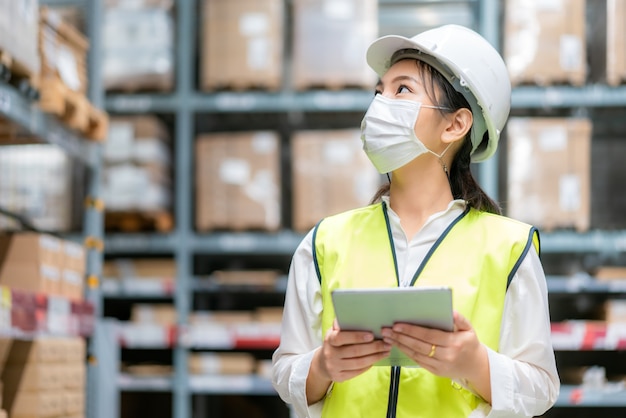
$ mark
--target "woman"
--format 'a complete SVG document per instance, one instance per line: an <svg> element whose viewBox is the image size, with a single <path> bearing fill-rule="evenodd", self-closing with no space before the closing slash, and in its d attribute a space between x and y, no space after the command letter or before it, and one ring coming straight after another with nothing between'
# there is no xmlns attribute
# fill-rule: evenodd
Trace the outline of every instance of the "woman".
<svg viewBox="0 0 626 418"><path fill-rule="evenodd" d="M304 239L294 254L289 274L280 345L273 357L274 386L285 402L292 404L298 417L528 417L542 414L555 403L560 388L550 336L550 324L545 277L538 255L539 243L536 228L499 215L499 207L479 188L470 171L470 160L483 161L493 154L510 109L510 84L505 64L492 46L477 33L457 25L446 25L409 38L387 36L376 40L367 51L368 63L380 77L374 99L362 122L363 149L380 173L391 173L390 184L380 191L371 205L324 219ZM383 330L383 340L375 340L370 332L341 331L335 321L330 295L338 287L369 287L447 285L453 288L454 332L446 332L404 323ZM418 368L372 366L387 355L395 345L422 367Z"/></svg>

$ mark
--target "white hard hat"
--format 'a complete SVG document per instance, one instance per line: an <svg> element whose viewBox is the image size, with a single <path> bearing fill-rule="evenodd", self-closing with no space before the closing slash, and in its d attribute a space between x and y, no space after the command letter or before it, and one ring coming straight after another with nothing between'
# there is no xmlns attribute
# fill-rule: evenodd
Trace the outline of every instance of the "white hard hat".
<svg viewBox="0 0 626 418"><path fill-rule="evenodd" d="M411 38L392 35L381 37L371 44L367 52L367 63L381 77L394 63L403 58L414 58L425 62L440 72L466 99L471 107L474 119L471 137L472 147L472 161L483 161L492 156L496 149L500 134L506 122L510 111L511 87L508 71L502 58L493 46L483 37L471 29L457 25L447 25L425 31ZM485 131L489 136L488 141L481 145Z"/></svg>

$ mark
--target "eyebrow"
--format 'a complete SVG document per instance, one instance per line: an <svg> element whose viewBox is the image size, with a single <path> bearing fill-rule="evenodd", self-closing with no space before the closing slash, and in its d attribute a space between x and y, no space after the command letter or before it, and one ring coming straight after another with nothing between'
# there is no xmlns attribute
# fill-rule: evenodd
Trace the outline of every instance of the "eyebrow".
<svg viewBox="0 0 626 418"><path fill-rule="evenodd" d="M392 84L396 83L400 81L411 81L417 84L421 85L422 83L417 79L411 76L404 75L400 75L391 80ZM379 79L377 84L376 87L382 87L383 83L381 79Z"/></svg>

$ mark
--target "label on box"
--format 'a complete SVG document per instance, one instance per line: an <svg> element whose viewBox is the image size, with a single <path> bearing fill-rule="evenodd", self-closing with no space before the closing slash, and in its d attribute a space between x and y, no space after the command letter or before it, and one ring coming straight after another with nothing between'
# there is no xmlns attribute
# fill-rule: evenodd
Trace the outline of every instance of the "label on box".
<svg viewBox="0 0 626 418"><path fill-rule="evenodd" d="M563 126L555 126L543 129L542 129L538 136L539 147L543 151L556 151L565 150L567 146L567 142L568 136L566 128Z"/></svg>
<svg viewBox="0 0 626 418"><path fill-rule="evenodd" d="M70 49L62 45L61 44L57 51L56 60L56 65L60 76L64 83L72 90L77 91L81 89L81 81L78 72L76 60Z"/></svg>
<svg viewBox="0 0 626 418"><path fill-rule="evenodd" d="M578 175L571 174L560 176L559 183L559 206L564 211L576 211L580 209L581 205L581 187Z"/></svg>
<svg viewBox="0 0 626 418"><path fill-rule="evenodd" d="M260 132L253 135L251 146L255 153L260 154L271 154L276 150L277 142L274 135L267 132Z"/></svg>
<svg viewBox="0 0 626 418"><path fill-rule="evenodd" d="M67 335L69 332L70 304L67 299L50 296L48 300L47 318L48 332L54 334Z"/></svg>
<svg viewBox="0 0 626 418"><path fill-rule="evenodd" d="M240 159L230 158L232 159L227 159L220 165L219 172L219 177L224 183L238 185L245 185L250 180L250 167L247 161Z"/></svg>
<svg viewBox="0 0 626 418"><path fill-rule="evenodd" d="M269 27L269 20L266 14L262 13L244 13L239 20L239 30L242 35L252 37L267 34Z"/></svg>
<svg viewBox="0 0 626 418"><path fill-rule="evenodd" d="M271 56L270 51L270 41L265 37L256 37L249 40L247 44L247 62L249 69L260 70L267 69L270 65L270 60Z"/></svg>
<svg viewBox="0 0 626 418"><path fill-rule="evenodd" d="M41 235L39 239L39 244L41 248L50 251L55 252L59 252L60 250L60 241L57 239L53 237L46 235Z"/></svg>
<svg viewBox="0 0 626 418"><path fill-rule="evenodd" d="M562 35L560 39L560 64L562 69L568 71L574 71L580 68L582 60L582 48L581 41L576 35Z"/></svg>

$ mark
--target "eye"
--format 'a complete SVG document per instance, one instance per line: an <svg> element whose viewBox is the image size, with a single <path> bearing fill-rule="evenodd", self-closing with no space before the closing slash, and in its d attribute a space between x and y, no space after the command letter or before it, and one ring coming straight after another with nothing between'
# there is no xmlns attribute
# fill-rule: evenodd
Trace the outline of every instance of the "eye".
<svg viewBox="0 0 626 418"><path fill-rule="evenodd" d="M411 93L411 91L408 87L404 85L401 85L398 87L397 94Z"/></svg>

